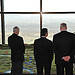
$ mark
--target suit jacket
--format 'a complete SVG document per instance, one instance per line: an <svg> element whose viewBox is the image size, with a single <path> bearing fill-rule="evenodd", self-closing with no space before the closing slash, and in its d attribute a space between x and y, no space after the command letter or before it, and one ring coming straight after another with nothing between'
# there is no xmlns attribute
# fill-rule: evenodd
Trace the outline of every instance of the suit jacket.
<svg viewBox="0 0 75 75"><path fill-rule="evenodd" d="M40 38L35 40L34 45L34 55L36 62L39 62L43 64L44 63L48 63L52 62L53 56L53 45L52 41L49 40L44 37L42 37Z"/></svg>
<svg viewBox="0 0 75 75"><path fill-rule="evenodd" d="M56 64L59 63L63 62L64 60L61 58L65 56L70 56L71 57L69 62L73 62L74 53L75 47L75 35L72 33L66 31L62 31L59 33L54 35L53 40L54 46L55 44L55 60Z"/></svg>
<svg viewBox="0 0 75 75"><path fill-rule="evenodd" d="M11 59L13 62L24 61L25 48L25 46L23 42L23 38L19 36L18 35L13 33L12 35L8 37L8 44L11 49Z"/></svg>

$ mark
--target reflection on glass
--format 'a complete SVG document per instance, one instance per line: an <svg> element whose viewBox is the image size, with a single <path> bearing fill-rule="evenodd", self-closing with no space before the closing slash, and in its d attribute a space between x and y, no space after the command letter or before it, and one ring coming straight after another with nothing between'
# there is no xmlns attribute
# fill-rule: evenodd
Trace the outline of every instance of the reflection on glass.
<svg viewBox="0 0 75 75"><path fill-rule="evenodd" d="M46 12L71 12L75 11L75 4L74 0L42 0L43 2L43 11Z"/></svg>
<svg viewBox="0 0 75 75"><path fill-rule="evenodd" d="M40 0L4 0L4 11L7 12L34 12L32 11L36 12L39 12L40 10Z"/></svg>
<svg viewBox="0 0 75 75"><path fill-rule="evenodd" d="M69 31L73 33L75 32L75 14L46 14L48 15L44 14L43 17L43 29L44 27L48 28L49 32L48 38L52 40L53 39L53 35L59 32L60 30L60 25L63 21L64 22L67 24L68 30Z"/></svg>
<svg viewBox="0 0 75 75"><path fill-rule="evenodd" d="M35 15L31 14L23 14L25 15L21 14L23 15L17 14L19 15L13 14L9 14L11 15L5 15L5 28L6 32L5 30L6 34L5 36L6 36L5 40L6 39L5 43L7 43L8 36L10 36L12 34L13 30L14 25L15 26L18 26L20 29L20 35L24 38L24 42L28 44L33 44L35 39L40 37L40 15L38 14L39 15L33 14Z"/></svg>

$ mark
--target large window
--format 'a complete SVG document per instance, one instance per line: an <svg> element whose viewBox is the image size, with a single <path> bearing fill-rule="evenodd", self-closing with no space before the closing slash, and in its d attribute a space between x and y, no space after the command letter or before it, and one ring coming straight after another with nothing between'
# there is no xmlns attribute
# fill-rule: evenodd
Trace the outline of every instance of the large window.
<svg viewBox="0 0 75 75"><path fill-rule="evenodd" d="M26 47L25 57L25 61L23 65L23 73L36 73L36 63L34 59L33 50L33 44L35 39L39 38L41 33L40 32L41 29L45 27L46 29L47 27L49 31L48 35L48 39L52 40L53 39L53 35L59 32L60 31L59 27L60 29L60 24L63 22L67 23L68 27L68 31L72 32L73 34L75 31L75 4L74 0L0 0L0 45L1 43L4 44L8 44L8 38L13 32L13 28L14 26L18 26L20 29L20 33L19 35L23 37L25 45L26 44L27 44ZM8 49L4 48L6 49L0 49L0 73L10 73L11 71L11 50L7 48ZM51 73L56 73L55 62L55 61L53 58Z"/></svg>
<svg viewBox="0 0 75 75"><path fill-rule="evenodd" d="M2 6L2 13L1 17L4 18L0 20L2 20L2 28L4 28L2 32L3 33L1 34L6 36L2 36L2 40L3 42L1 43L7 43L7 39L10 34L11 32L12 34L11 28L12 28L16 25L18 25L20 28L22 30L20 35L23 36L24 40L26 40L26 41L24 42L29 44L34 42L32 41L36 38L40 37L40 31L44 26L48 28L49 30L48 26L44 25L47 24L52 27L49 27L53 29L53 30L50 35L52 36L54 34L52 33L56 31L59 32L54 28L59 26L57 24L59 24L59 20L62 18L61 22L66 22L67 22L67 24L69 24L69 22L74 22L70 20L68 22L67 21L67 20L69 16L66 15L69 14L74 15L75 7L74 0L68 0L70 1L66 0L67 1L63 0L62 1L58 0L2 0L3 5ZM56 24L55 25L49 25L52 23L49 23L54 21L52 20L56 21ZM25 34L22 33L22 31L25 31L26 29L26 32L24 32ZM10 28L10 33L8 29L8 28ZM28 35L29 33L33 33L32 34ZM72 18L74 21L74 16ZM34 29L32 30L30 32L30 29ZM25 39L29 38L29 40L27 40ZM74 31L72 28L71 31ZM34 32L36 33L34 35L33 31ZM71 25L73 27L74 27L74 23L73 26ZM52 37L49 38L52 39ZM61 17L58 16L60 15ZM35 14L35 18L34 16ZM63 19L62 17L63 15ZM66 17L66 21L65 20ZM47 18L44 18L45 17Z"/></svg>
<svg viewBox="0 0 75 75"><path fill-rule="evenodd" d="M52 40L53 39L53 35L59 32L60 30L60 25L63 21L64 22L67 24L68 29L67 30L73 33L75 32L75 20L74 22L75 18L75 14L44 14L43 17L43 29L44 27L48 28L49 32L48 38Z"/></svg>
<svg viewBox="0 0 75 75"><path fill-rule="evenodd" d="M13 28L14 26L18 26L20 29L20 37L21 35L24 39L24 43L27 44L33 44L35 39L40 37L40 15L38 14L10 14L8 15L9 14L5 15L5 28L6 32L5 30L6 34L6 37L5 35L6 39L6 44L7 42L8 36L10 36L13 32Z"/></svg>
<svg viewBox="0 0 75 75"><path fill-rule="evenodd" d="M1 14L0 16L0 45L2 41L2 39L1 28Z"/></svg>

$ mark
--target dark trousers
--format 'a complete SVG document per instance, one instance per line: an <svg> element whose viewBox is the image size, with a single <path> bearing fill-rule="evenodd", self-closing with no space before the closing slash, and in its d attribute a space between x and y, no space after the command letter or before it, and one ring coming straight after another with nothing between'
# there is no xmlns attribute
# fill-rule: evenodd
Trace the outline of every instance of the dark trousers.
<svg viewBox="0 0 75 75"><path fill-rule="evenodd" d="M64 67L65 69L66 75L73 75L73 63L65 62L57 64L56 65L57 71L57 75L64 75Z"/></svg>
<svg viewBox="0 0 75 75"><path fill-rule="evenodd" d="M51 65L51 63L43 64L45 63L36 62L37 70L37 75L43 75L43 68L45 68L45 75L50 75Z"/></svg>
<svg viewBox="0 0 75 75"><path fill-rule="evenodd" d="M23 71L23 62L12 62L12 64L11 75L22 75Z"/></svg>

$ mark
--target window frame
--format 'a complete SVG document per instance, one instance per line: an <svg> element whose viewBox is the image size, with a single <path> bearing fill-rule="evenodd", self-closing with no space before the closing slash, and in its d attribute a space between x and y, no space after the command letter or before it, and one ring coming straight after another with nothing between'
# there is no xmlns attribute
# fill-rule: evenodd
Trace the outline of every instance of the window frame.
<svg viewBox="0 0 75 75"><path fill-rule="evenodd" d="M5 44L5 27L4 14L40 14L40 36L41 38L41 34L42 24L42 14L75 14L75 12L43 12L42 9L42 1L44 0L40 0L40 12L4 12L4 0L1 0L1 13L0 11L1 17L1 28L2 40L2 44Z"/></svg>

